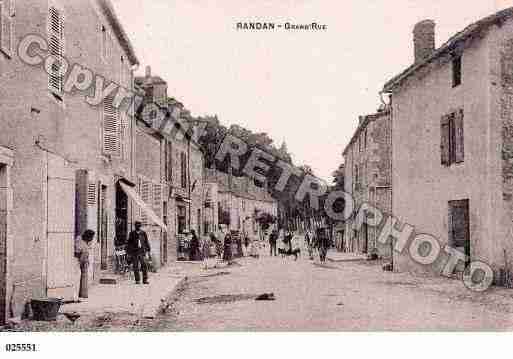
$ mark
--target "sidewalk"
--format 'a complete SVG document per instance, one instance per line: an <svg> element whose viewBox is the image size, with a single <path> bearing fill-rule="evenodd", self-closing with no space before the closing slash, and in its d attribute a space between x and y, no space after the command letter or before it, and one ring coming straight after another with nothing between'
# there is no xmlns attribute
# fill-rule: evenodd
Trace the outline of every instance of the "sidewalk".
<svg viewBox="0 0 513 359"><path fill-rule="evenodd" d="M141 284L136 285L133 280L128 280L128 278L120 278L117 284L99 284L94 286L89 289L89 299L81 299L81 303L66 304L61 307L60 312L65 313L75 312L81 315L96 315L107 312L111 312L115 313L120 312L133 314L143 318L153 318L157 313L160 307L165 301L167 296L177 288L187 277L180 267L170 263L170 266L163 267L156 273L150 273L149 280L150 284L146 285Z"/></svg>

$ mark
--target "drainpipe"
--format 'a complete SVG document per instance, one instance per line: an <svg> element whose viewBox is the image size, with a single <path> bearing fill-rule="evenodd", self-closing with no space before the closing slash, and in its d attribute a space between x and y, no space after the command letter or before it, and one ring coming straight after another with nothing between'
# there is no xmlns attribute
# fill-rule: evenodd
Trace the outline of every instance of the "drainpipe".
<svg viewBox="0 0 513 359"><path fill-rule="evenodd" d="M382 90L379 93L380 101L385 107L389 107L390 113L391 124L390 125L389 132L391 142L390 145L391 157L390 179L391 199L390 197L391 211L393 208L393 154L392 145L393 147L392 138L392 125L393 121L392 100L392 92L386 92ZM394 245L392 240L390 244L391 254L391 266L392 272L394 269ZM385 101L384 96L388 94L389 102Z"/></svg>
<svg viewBox="0 0 513 359"><path fill-rule="evenodd" d="M187 172L188 180L187 178L188 186L188 195L190 203L189 204L189 210L188 223L189 231L191 231L191 221L192 201L191 180L191 168L190 163L191 165L190 155L191 151L190 150L190 141L191 141L190 137L186 134L185 136L187 140Z"/></svg>

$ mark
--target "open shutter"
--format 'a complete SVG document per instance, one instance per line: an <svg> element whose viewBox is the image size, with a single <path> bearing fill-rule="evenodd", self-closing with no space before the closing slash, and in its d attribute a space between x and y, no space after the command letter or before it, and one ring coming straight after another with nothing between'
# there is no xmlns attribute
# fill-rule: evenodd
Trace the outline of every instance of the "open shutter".
<svg viewBox="0 0 513 359"><path fill-rule="evenodd" d="M4 53L10 57L13 55L14 41L14 27L15 5L14 0L4 0L0 2L0 48Z"/></svg>
<svg viewBox="0 0 513 359"><path fill-rule="evenodd" d="M58 62L63 61L64 51L63 18L61 10L53 6L49 6L48 29L48 35L49 55L57 61L52 66L49 76L49 90L59 95L62 95L63 87L63 76L60 75L61 64Z"/></svg>
<svg viewBox="0 0 513 359"><path fill-rule="evenodd" d="M449 154L450 142L449 144L450 133L449 116L445 115L444 115L441 120L441 124L440 128L441 132L441 140L440 144L441 156L441 164L447 166L449 165Z"/></svg>
<svg viewBox="0 0 513 359"><path fill-rule="evenodd" d="M142 182L141 193L141 197L144 202L149 205L151 205L151 190L152 192L151 182L148 181L143 179ZM148 225L149 221L147 214L143 211L141 211L141 221L144 225Z"/></svg>
<svg viewBox="0 0 513 359"><path fill-rule="evenodd" d="M121 129L118 110L114 106L114 96L110 95L105 98L103 102L103 153L118 156L120 155L120 133Z"/></svg>
<svg viewBox="0 0 513 359"><path fill-rule="evenodd" d="M153 209L156 214L161 218L162 216L162 185L160 184L153 184Z"/></svg>
<svg viewBox="0 0 513 359"><path fill-rule="evenodd" d="M462 109L455 114L454 122L455 136L455 162L458 163L464 162L464 113Z"/></svg>
<svg viewBox="0 0 513 359"><path fill-rule="evenodd" d="M90 206L95 206L96 204L96 194L97 192L96 187L96 183L92 182L90 182L89 184L88 182L87 193L87 205Z"/></svg>

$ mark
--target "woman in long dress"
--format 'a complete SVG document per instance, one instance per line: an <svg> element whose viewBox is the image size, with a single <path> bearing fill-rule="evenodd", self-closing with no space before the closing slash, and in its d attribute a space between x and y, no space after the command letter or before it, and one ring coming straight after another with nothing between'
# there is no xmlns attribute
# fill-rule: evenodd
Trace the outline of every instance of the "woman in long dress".
<svg viewBox="0 0 513 359"><path fill-rule="evenodd" d="M86 230L82 235L76 238L75 243L75 256L78 260L80 268L80 280L78 298L88 298L88 275L89 263L90 247L95 235L95 232L91 230Z"/></svg>
<svg viewBox="0 0 513 359"><path fill-rule="evenodd" d="M232 259L232 241L231 234L229 233L227 233L224 239L223 256L223 261L231 261Z"/></svg>

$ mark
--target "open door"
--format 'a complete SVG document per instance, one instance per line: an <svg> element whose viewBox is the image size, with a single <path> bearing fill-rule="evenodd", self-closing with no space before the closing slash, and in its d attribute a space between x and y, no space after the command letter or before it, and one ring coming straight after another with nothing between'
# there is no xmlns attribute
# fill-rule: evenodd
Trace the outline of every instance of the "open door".
<svg viewBox="0 0 513 359"><path fill-rule="evenodd" d="M73 281L74 267L75 201L75 172L66 162L63 158L48 153L47 168L47 296L52 297L58 297L66 299L73 299L75 290Z"/></svg>

